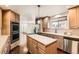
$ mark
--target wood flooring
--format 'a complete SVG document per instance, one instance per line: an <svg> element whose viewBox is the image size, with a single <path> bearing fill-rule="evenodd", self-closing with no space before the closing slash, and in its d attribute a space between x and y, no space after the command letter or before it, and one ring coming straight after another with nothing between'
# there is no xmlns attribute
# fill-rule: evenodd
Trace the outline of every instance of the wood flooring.
<svg viewBox="0 0 79 59"><path fill-rule="evenodd" d="M23 52L25 53L22 52L22 48L19 46L16 47L10 51L10 54L30 54L29 52ZM57 54L64 54L66 53L58 49L57 52Z"/></svg>

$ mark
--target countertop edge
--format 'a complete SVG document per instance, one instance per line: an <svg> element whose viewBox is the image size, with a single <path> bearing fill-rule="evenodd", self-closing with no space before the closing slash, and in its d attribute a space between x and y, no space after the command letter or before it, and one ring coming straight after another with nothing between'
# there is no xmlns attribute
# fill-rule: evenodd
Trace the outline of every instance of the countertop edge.
<svg viewBox="0 0 79 59"><path fill-rule="evenodd" d="M41 42L40 42L37 40L33 38L28 35L27 36L29 37L42 44L46 46L46 47L50 45L55 43L56 41L57 43L57 40L48 44L47 45Z"/></svg>

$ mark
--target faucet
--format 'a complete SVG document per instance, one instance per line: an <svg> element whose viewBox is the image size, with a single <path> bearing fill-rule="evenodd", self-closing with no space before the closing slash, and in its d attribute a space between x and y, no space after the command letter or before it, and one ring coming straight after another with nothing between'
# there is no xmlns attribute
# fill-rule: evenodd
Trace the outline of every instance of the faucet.
<svg viewBox="0 0 79 59"><path fill-rule="evenodd" d="M57 33L57 29L55 27L55 33Z"/></svg>

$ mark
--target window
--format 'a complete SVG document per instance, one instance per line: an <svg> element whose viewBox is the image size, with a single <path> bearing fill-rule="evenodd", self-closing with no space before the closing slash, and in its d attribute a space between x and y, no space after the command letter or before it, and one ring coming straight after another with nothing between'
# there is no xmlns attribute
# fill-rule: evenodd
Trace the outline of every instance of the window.
<svg viewBox="0 0 79 59"><path fill-rule="evenodd" d="M68 24L67 17L62 17L64 18L58 18L51 20L50 19L50 23L49 27L52 29L68 29Z"/></svg>

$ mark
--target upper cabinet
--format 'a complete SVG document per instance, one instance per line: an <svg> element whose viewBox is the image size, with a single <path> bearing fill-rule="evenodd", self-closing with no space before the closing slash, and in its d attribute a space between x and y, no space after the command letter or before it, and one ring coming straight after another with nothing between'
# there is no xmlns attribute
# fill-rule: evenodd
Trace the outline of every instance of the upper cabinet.
<svg viewBox="0 0 79 59"><path fill-rule="evenodd" d="M42 19L42 27L44 32L48 31L48 29L49 17L45 17L47 18Z"/></svg>
<svg viewBox="0 0 79 59"><path fill-rule="evenodd" d="M16 22L19 22L20 21L20 17L19 14L15 14Z"/></svg>
<svg viewBox="0 0 79 59"><path fill-rule="evenodd" d="M75 7L69 9L69 15L68 13L69 19L69 24L70 28L79 28L79 6Z"/></svg>
<svg viewBox="0 0 79 59"><path fill-rule="evenodd" d="M10 11L11 17L11 21L15 22L19 22L19 14L16 13L12 11Z"/></svg>
<svg viewBox="0 0 79 59"><path fill-rule="evenodd" d="M41 32L46 32L48 29L49 17L45 16L47 17L41 17L37 22L40 26L39 25L40 29L39 28L40 31Z"/></svg>

